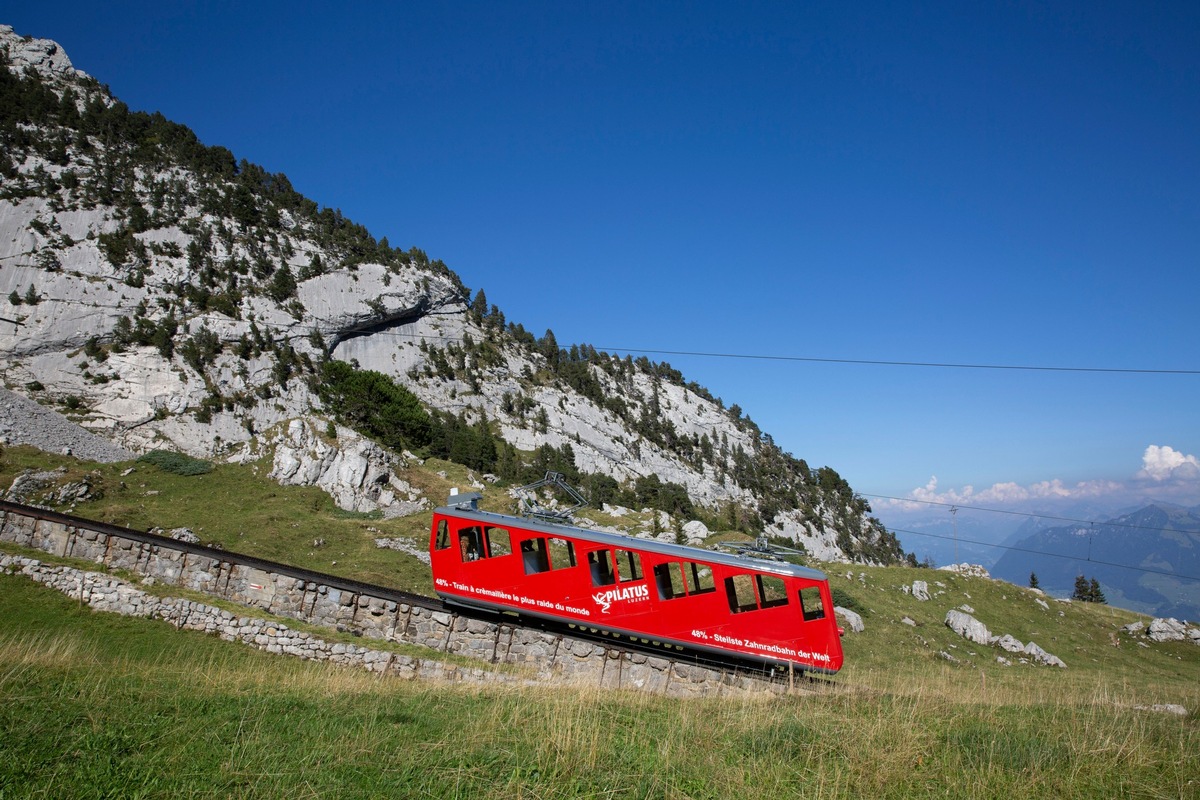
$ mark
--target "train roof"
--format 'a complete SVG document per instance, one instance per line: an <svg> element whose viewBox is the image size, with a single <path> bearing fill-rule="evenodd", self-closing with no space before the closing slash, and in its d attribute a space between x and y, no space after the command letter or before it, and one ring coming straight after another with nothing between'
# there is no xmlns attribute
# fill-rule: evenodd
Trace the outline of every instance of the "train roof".
<svg viewBox="0 0 1200 800"><path fill-rule="evenodd" d="M828 580L820 570L788 563L747 557L724 552L636 537L628 534L614 533L540 521L533 519L479 510L474 506L479 494L452 495L451 500L458 499L460 503L437 508L435 513L476 521L485 524L499 524L537 532L552 536L568 536L615 547L632 548L695 561L704 561L746 569L819 581Z"/></svg>

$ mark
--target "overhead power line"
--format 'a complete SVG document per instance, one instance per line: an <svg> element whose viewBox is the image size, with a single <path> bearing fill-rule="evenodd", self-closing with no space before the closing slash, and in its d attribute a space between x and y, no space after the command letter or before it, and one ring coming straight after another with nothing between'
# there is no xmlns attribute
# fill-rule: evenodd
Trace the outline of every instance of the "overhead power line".
<svg viewBox="0 0 1200 800"><path fill-rule="evenodd" d="M1200 369L1171 369L1080 367L1033 365L1013 365L943 362L902 361L773 355L746 353L726 353L699 351L683 351L633 347L620 347L587 345L600 352L609 353L638 353L660 355L749 360L885 366L993 370L1087 373L1128 374L1200 375ZM391 335L399 338L422 339L428 341L458 342L457 337L432 336L394 331L373 331L371 335Z"/></svg>
<svg viewBox="0 0 1200 800"><path fill-rule="evenodd" d="M748 354L721 353L696 351L681 351L618 347L597 347L597 350L646 353L660 355L676 355L717 358L867 365L969 369L1099 373L1166 374L1200 375L1200 369L1153 369L1011 365L941 362L898 361Z"/></svg>

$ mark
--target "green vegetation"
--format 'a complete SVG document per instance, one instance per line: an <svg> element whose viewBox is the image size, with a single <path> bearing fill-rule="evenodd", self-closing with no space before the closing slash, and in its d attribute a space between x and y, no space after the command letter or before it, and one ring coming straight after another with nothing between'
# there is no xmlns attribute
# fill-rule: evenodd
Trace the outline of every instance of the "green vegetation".
<svg viewBox="0 0 1200 800"><path fill-rule="evenodd" d="M415 396L384 374L374 371L357 369L344 361L328 361L322 367L320 389L322 399L335 414L349 425L395 450L424 448L433 440L433 427L428 414Z"/></svg>
<svg viewBox="0 0 1200 800"><path fill-rule="evenodd" d="M1076 579L1072 596L1073 599L1083 602L1098 603L1107 603L1106 598L1097 579L1093 577L1089 580L1082 575L1078 575Z"/></svg>
<svg viewBox="0 0 1200 800"><path fill-rule="evenodd" d="M164 471L177 475L186 476L208 474L213 468L211 462L192 458L183 454L162 450L153 450L138 458L139 462L150 464Z"/></svg>
<svg viewBox="0 0 1200 800"><path fill-rule="evenodd" d="M265 476L268 469L226 464L213 464L210 473L184 474L141 461L112 464L88 464L22 446L6 448L0 467L0 482L7 487L25 468L40 472L65 467L60 482L88 481L94 499L75 504L75 514L136 529L189 527L207 544L336 575L432 594L433 588L427 567L411 555L374 546L375 538L404 538L418 548L425 548L429 531L428 513L394 520L339 510L325 492L314 487L282 487ZM429 462L429 470L404 477L436 498L447 497L451 485L467 486L466 470L443 462ZM161 459L168 464L186 464L193 459L167 452ZM445 470L449 477L444 480L433 472ZM132 465L133 473L122 475Z"/></svg>
<svg viewBox="0 0 1200 800"><path fill-rule="evenodd" d="M16 577L0 577L0 709L6 757L0 765L0 796L178 796L685 797L810 796L827 797L1196 796L1200 783L1200 647L1183 643L1136 645L1119 630L1138 615L1105 605L1048 601L1026 588L929 569L825 565L837 602L862 612L868 630L843 638L847 665L832 683L800 696L681 700L543 682L526 688L412 683L271 656L158 623L92 613L71 599ZM188 526L206 540L232 549L429 594L428 568L409 555L373 547L375 536L406 536L419 547L428 535L428 514L387 521L337 511L319 489L278 486L248 467L218 464L207 474L186 476L141 463L97 465L14 446L0 457L0 483L25 470L68 468L61 481L89 479L105 496L79 505L76 513L138 528ZM1066 670L996 662L999 650L969 644L942 624L947 610L965 604L994 632L1036 642L1068 663ZM435 459L402 476L434 498L469 480L465 467ZM927 580L933 599L922 603L900 589L914 580ZM1159 703L1181 704L1193 715L1186 718L1134 708ZM486 506L501 511L502 492L488 492Z"/></svg>
<svg viewBox="0 0 1200 800"><path fill-rule="evenodd" d="M1097 670L1078 681L1059 671L1013 669L1009 680L971 670L925 662L917 672L900 659L886 674L855 669L835 686L792 697L711 698L683 701L633 692L544 683L522 688L381 680L364 672L280 658L155 622L90 612L75 601L20 577L1 576L0 592L0 729L7 755L0 763L0 791L4 796L143 797L415 796L457 798L562 797L828 797L1195 796L1200 734L1196 721L1132 708L1165 693L1197 710L1196 665L1171 688L1158 685L1162 669L1133 684ZM1138 654L1159 664L1179 663L1170 651Z"/></svg>

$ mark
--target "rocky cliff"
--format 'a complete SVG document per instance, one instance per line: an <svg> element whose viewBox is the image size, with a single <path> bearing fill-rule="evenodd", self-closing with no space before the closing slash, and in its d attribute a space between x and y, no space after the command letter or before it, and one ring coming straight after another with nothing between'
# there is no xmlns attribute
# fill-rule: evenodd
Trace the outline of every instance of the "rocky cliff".
<svg viewBox="0 0 1200 800"><path fill-rule="evenodd" d="M125 107L49 40L27 39L0 25L1 70L0 243L0 369L4 384L130 452L164 448L215 459L272 458L278 480L322 485L345 507L360 510L423 500L392 474L397 453L350 430L354 422L336 414L322 394L322 365L335 360L386 376L448 425L471 426L500 443L510 462L535 463L530 453L556 453L583 476L608 475L618 487L682 487L688 501L674 507L677 518L697 510L798 542L819 559L895 560L900 548L845 482L827 467L817 471L782 451L755 424L667 366L577 347L560 349L550 333L537 339L465 288L456 274L419 250L399 251L339 214L295 193L286 177L234 158L226 148L205 146L184 126Z"/></svg>

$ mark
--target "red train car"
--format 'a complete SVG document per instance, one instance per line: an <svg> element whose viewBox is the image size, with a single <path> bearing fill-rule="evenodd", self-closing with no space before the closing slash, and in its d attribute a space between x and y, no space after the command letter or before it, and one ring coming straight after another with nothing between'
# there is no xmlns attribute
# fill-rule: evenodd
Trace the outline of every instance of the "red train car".
<svg viewBox="0 0 1200 800"><path fill-rule="evenodd" d="M431 564L436 592L447 602L464 606L505 611L582 625L620 635L822 673L836 673L842 665L843 655L827 578L816 569L477 510L478 494L451 495L451 505L434 510L430 545Z"/></svg>

